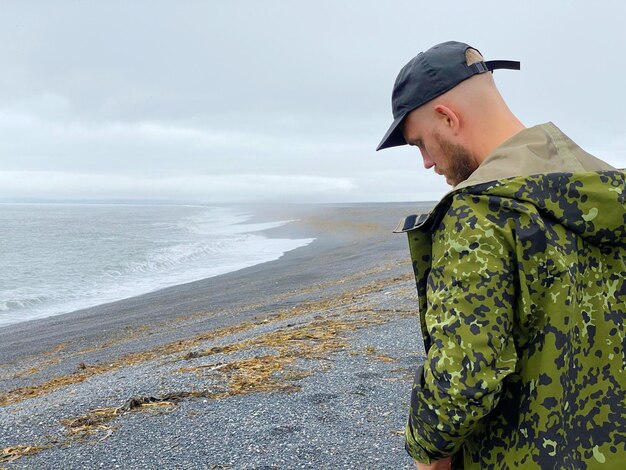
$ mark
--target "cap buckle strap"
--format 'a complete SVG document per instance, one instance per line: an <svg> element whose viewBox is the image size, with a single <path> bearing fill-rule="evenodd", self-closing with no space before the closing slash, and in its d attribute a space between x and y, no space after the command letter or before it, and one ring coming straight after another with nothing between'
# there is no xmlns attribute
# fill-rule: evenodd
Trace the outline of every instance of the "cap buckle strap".
<svg viewBox="0 0 626 470"><path fill-rule="evenodd" d="M484 73L490 71L485 62L481 61L469 65L469 68L475 73L479 74Z"/></svg>

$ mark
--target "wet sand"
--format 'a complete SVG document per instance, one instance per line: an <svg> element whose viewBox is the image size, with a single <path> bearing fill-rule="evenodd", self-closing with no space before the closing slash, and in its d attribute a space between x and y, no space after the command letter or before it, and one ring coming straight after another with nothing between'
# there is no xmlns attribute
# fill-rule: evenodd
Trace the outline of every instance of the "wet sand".
<svg viewBox="0 0 626 470"><path fill-rule="evenodd" d="M84 310L0 328L0 452L0 468L411 468L402 448L402 433L413 368L423 359L418 330L414 285L405 236L390 233L402 216L424 210L429 204L375 204L254 207L259 220L300 219L287 225L265 232L272 237L316 237L312 244L288 253L280 259L231 273Z"/></svg>

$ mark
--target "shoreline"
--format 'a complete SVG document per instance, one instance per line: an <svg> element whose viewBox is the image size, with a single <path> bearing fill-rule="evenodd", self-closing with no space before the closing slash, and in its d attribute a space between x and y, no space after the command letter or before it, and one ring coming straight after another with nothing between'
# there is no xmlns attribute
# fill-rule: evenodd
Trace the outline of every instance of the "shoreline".
<svg viewBox="0 0 626 470"><path fill-rule="evenodd" d="M371 208L381 211L387 207L394 208L396 214L408 214L412 209L426 207L433 203L345 203L310 205L288 204L267 206L257 205L233 205L232 207L251 211L252 216L245 224L263 223L276 220L293 220L284 225L259 231L258 233L271 238L315 238L310 244L285 252L280 258L210 277L157 289L153 291L88 307L40 318L36 318L0 326L0 365L9 360L7 350L13 350L16 345L28 348L27 341L20 341L15 336L27 335L31 329L36 330L56 329L69 322L89 323L98 322L98 316L102 316L102 324L115 328L126 325L119 312L130 310L132 317L128 320L137 321L136 315L144 317L148 314L140 307L157 303L161 307L158 313L167 317L193 314L192 309L197 311L227 305L229 301L220 297L212 300L200 297L185 301L185 311L173 311L177 298L181 295L187 299L206 287L211 288L214 282L216 287L253 276L258 272L265 272L285 261L291 264L294 260L307 257L310 249L316 252L320 250L337 249L348 239L354 238L351 230L372 230L372 226L366 220L356 224L351 222L343 225L337 221L324 221L324 214L335 211L350 211ZM391 223L387 228L391 238L398 238L399 234L390 234L396 223L402 216L392 216L386 219ZM51 347L46 340L44 345L38 341L31 351L25 350L29 354L35 354L40 350ZM70 331L74 334L80 333L71 327ZM378 226L379 230L384 233L384 226ZM399 208L407 208L404 212ZM115 317L112 322L110 317Z"/></svg>
<svg viewBox="0 0 626 470"><path fill-rule="evenodd" d="M259 215L268 211L235 205L207 205L206 208L226 209L231 212L232 217L239 218L244 215L249 219L228 224L224 227L233 227L236 231L241 227L250 226L250 231L241 231L242 235L264 238L268 240L282 238L286 241L270 254L265 255L265 260L242 261L236 266L226 264L214 266L206 265L205 273L197 273L189 274L189 269L185 270L188 274L171 274L166 277L163 273L157 272L146 273L136 279L127 279L125 283L120 283L95 296L88 297L59 299L50 304L16 311L8 310L0 313L0 329L11 325L82 311L101 306L138 297L172 287L212 278L259 264L280 259L285 253L294 249L289 242L303 240L304 236L295 237L288 229L282 232L285 236L266 236L266 232L273 230L272 225L281 222L288 225L291 220L279 220L268 213L264 215ZM142 207L146 204L123 204L124 207ZM89 206L89 204L64 204L52 204L53 205ZM149 206L169 207L175 205L153 204ZM107 206L111 204L95 204L99 206ZM270 226L262 229L258 226ZM187 207L190 205L180 205L180 207ZM204 207L199 204L193 207ZM287 213L294 211L292 207ZM279 257L271 260L271 256ZM141 277L146 280L141 283ZM306 240L308 245L312 241ZM35 204L40 206L45 204Z"/></svg>
<svg viewBox="0 0 626 470"><path fill-rule="evenodd" d="M290 240L296 240L314 238L310 243L315 243L318 237L329 235L328 229L308 226L299 219L327 210L355 208L361 206L371 206L376 207L400 205L406 205L410 203L329 203L327 204L273 204L269 205L257 204L218 204L214 207L225 207L239 213L249 213L250 219L233 226L273 223L280 221L286 221L284 225L244 233L260 235L270 239L284 238ZM256 266L252 265L222 273L201 278L153 288L149 290L114 299L100 301L94 300L93 304L49 314L46 314L4 324L0 324L0 332L5 328L24 323L28 323L45 319L89 310L126 301L163 290L173 288L222 276ZM262 262L257 265L281 260L288 253L305 247L298 247L283 252L279 258ZM414 203L418 205L434 205L434 202ZM95 203L75 203L69 205L87 205ZM50 204L68 205L70 203L63 202ZM99 203L96 205L111 205L106 203ZM137 203L138 207L145 204ZM31 203L41 205L41 202ZM124 205L134 205L125 202Z"/></svg>
<svg viewBox="0 0 626 470"><path fill-rule="evenodd" d="M320 422L311 428L303 423L292 400L319 400L319 387L326 388L325 397L318 405L322 411L327 401L346 401L332 405L340 416L350 416L353 390L340 375L354 373L356 382L386 395L377 398L364 394L362 406L375 408L394 402L386 416L395 415L394 430L400 429L413 364L419 351L418 324L415 318L415 290L405 236L390 233L401 217L420 210L420 203L410 204L358 204L309 207L298 221L269 230L267 236L307 233L315 242L287 253L279 259L211 278L72 313L11 325L0 329L0 407L8 411L0 421L0 449L36 448L32 455L21 455L10 465L0 460L0 468L79 468L106 461L109 450L134 462L121 468L137 468L140 449L124 450L162 419L167 423L150 441L180 440L168 434L172 419L181 419L180 435L208 426L216 436L201 438L196 448L161 456L161 468L177 466L180 458L200 458L196 453L210 447L214 452L201 458L207 466L189 466L185 468L255 468L263 462L273 465L280 458L271 452L248 467L241 462L246 452L236 440L230 453L220 446L230 438L209 423L218 415L240 428L259 427L245 444L268 439L280 448L286 423L270 430L263 428L288 416L301 423L293 432L294 446L302 432L315 432L324 441L326 432L341 437L354 431L346 424ZM129 406L127 418L111 417L101 426L77 431L71 420L107 406ZM373 418L377 438L390 442L389 461L407 463L397 435L387 429L388 419ZM262 404L261 415L283 409L283 413L266 421L245 423L248 407ZM129 399L138 396L170 411L154 417ZM362 455L350 453L346 458L364 465L375 456L367 448ZM311 456L311 468L334 468L324 458ZM83 431L95 432L104 444L94 446ZM244 370L257 381L242 385L240 376ZM304 450L290 453L295 460L308 453ZM71 443L71 449L50 442ZM296 342L289 335L306 335Z"/></svg>

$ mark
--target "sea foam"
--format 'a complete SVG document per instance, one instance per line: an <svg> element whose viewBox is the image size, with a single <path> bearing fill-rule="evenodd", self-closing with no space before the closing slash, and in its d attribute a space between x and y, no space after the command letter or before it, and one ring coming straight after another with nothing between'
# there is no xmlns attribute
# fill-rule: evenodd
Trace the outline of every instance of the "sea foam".
<svg viewBox="0 0 626 470"><path fill-rule="evenodd" d="M143 294L163 288L219 275L280 258L284 253L311 243L313 239L270 238L259 232L287 224L289 220L260 223L246 223L253 214L226 207L160 205L121 205L1 204L0 221L4 229L0 234L0 262L6 268L0 271L0 326L64 313Z"/></svg>

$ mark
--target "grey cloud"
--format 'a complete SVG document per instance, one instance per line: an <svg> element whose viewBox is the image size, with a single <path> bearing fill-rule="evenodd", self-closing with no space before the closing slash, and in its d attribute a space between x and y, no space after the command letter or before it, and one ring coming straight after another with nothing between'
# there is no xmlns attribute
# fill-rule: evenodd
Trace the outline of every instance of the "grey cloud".
<svg viewBox="0 0 626 470"><path fill-rule="evenodd" d="M485 1L463 4L442 2L321 0L316 2L256 1L142 1L76 2L54 0L4 3L0 25L0 172L23 175L4 197L17 197L32 190L25 175L63 174L70 194L87 194L95 181L103 198L127 194L134 183L143 197L191 197L175 190L171 182L188 180L197 197L210 197L201 191L199 181L232 181L240 190L223 194L253 199L350 200L436 199L447 190L445 183L422 168L417 152L404 148L375 153L374 149L391 120L390 91L398 69L416 53L440 41L456 38L477 46L489 58L522 60L522 72L497 72L496 81L512 109L528 126L550 119L584 147L618 166L626 166L626 142L621 138L626 100L622 93L622 78L626 73L626 56L620 52L626 34L621 24L626 5L615 1L598 5L587 2L509 2ZM316 178L308 196L298 184L287 184L287 178ZM281 184L255 185L253 174L280 178ZM322 181L349 181L349 185L327 185Z"/></svg>

